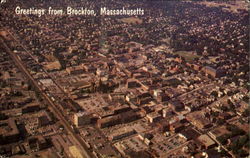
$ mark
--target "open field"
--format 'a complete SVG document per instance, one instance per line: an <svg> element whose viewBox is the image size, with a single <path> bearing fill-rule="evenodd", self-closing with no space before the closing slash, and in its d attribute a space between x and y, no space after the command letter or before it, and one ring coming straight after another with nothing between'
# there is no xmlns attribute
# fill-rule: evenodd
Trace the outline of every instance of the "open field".
<svg viewBox="0 0 250 158"><path fill-rule="evenodd" d="M141 24L142 22L142 20L138 18L134 17L131 17L127 18L123 18L119 20L123 22L125 23L132 24Z"/></svg>
<svg viewBox="0 0 250 158"><path fill-rule="evenodd" d="M193 52L183 51L176 51L178 52L174 52L174 54L177 54L184 58L186 58L184 59L188 62L194 61L193 60L196 58L201 56L191 53Z"/></svg>
<svg viewBox="0 0 250 158"><path fill-rule="evenodd" d="M248 10L248 2L247 2L244 0L236 0L238 1L224 2L214 2L202 1L198 3L203 4L209 7L221 7L219 6L223 7L224 10L235 12L238 12L237 8L238 9Z"/></svg>

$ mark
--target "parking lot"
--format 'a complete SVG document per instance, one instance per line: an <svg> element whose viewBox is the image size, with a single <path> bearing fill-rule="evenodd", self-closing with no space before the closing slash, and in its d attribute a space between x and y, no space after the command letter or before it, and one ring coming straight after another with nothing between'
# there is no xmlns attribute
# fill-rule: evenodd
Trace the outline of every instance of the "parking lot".
<svg viewBox="0 0 250 158"><path fill-rule="evenodd" d="M163 135L159 134L156 134L156 135L153 139L152 141L153 143L152 149L156 151L156 153L157 153L161 154L158 156L162 157L166 156L170 150L176 149L177 148L183 144L184 142L185 144L185 140L181 138L177 135L171 136L172 137L167 137Z"/></svg>

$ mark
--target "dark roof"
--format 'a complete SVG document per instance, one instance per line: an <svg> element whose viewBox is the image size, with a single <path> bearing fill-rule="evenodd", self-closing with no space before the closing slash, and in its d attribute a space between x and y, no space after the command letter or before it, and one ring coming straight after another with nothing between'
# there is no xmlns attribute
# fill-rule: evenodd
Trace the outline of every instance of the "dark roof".
<svg viewBox="0 0 250 158"><path fill-rule="evenodd" d="M144 93L140 95L137 97L142 98L146 98L150 97L151 99L151 95L148 93Z"/></svg>
<svg viewBox="0 0 250 158"><path fill-rule="evenodd" d="M197 132L197 131L192 128L187 128L189 129L186 129L180 132L181 134L187 138L187 140L189 140L197 138L197 137L201 135Z"/></svg>
<svg viewBox="0 0 250 158"><path fill-rule="evenodd" d="M208 157L219 158L221 158L221 154L219 152L214 149L210 149L205 152L208 154Z"/></svg>
<svg viewBox="0 0 250 158"><path fill-rule="evenodd" d="M48 117L46 116L41 116L39 117L38 118L38 119L40 123L41 126L45 126L51 123L50 122L50 121Z"/></svg>
<svg viewBox="0 0 250 158"><path fill-rule="evenodd" d="M143 136L146 138L150 140L154 137L153 134L147 133Z"/></svg>

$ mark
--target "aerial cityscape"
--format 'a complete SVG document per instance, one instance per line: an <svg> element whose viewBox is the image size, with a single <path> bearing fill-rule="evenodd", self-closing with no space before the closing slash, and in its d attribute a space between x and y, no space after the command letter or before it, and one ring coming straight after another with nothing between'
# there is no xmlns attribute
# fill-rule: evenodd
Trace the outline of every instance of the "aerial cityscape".
<svg viewBox="0 0 250 158"><path fill-rule="evenodd" d="M200 1L195 0L45 0L1 0L0 9L0 158L185 158L249 158L250 138L249 124L250 120L249 89L249 1L243 0Z"/></svg>

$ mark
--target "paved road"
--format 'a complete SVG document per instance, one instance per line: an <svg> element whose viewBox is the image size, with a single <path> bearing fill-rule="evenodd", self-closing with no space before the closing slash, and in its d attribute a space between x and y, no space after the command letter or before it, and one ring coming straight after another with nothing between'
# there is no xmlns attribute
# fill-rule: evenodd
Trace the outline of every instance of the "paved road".
<svg viewBox="0 0 250 158"><path fill-rule="evenodd" d="M85 144L81 139L79 135L75 134L69 123L61 113L58 108L48 96L44 93L35 80L30 74L23 64L18 58L16 54L12 52L8 46L7 46L2 37L0 37L0 42L6 50L7 54L8 52L12 58L20 69L27 77L37 89L41 94L48 102L50 105L49 109L50 108L57 118L59 118L61 122L64 126L68 132L80 146L81 150L86 158L91 158L95 157L91 152L87 150L87 146Z"/></svg>
<svg viewBox="0 0 250 158"><path fill-rule="evenodd" d="M69 98L69 99L73 100L71 95L66 93L60 85L56 82L54 77L47 72L48 71L42 68L42 70L53 82L61 91L62 93L65 97L65 98ZM29 54L29 55L37 64L42 66L34 57L21 42L18 42L20 41L16 38L14 32L13 34L9 31L7 29L8 34L24 49L27 54ZM71 107L73 107L72 103L71 102L67 103L70 104Z"/></svg>

